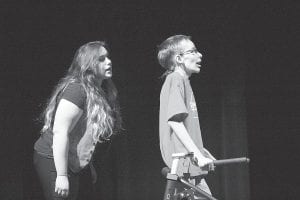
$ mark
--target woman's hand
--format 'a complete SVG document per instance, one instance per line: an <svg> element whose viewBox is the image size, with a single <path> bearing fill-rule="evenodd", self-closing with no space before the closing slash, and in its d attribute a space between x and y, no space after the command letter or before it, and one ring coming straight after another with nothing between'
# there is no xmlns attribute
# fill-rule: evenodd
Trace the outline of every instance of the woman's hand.
<svg viewBox="0 0 300 200"><path fill-rule="evenodd" d="M69 194L69 183L68 176L66 175L58 175L56 178L55 188L55 192L59 195L63 197L67 197Z"/></svg>

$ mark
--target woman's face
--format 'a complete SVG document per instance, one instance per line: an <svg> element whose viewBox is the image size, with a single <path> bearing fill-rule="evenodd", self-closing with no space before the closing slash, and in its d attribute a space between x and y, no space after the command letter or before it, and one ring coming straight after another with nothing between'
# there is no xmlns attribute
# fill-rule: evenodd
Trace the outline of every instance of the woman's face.
<svg viewBox="0 0 300 200"><path fill-rule="evenodd" d="M99 78L103 80L106 79L108 79L112 77L112 65L111 61L108 57L108 53L106 49L103 47L101 47L100 51L100 55L98 59L98 64L96 66L96 73Z"/></svg>

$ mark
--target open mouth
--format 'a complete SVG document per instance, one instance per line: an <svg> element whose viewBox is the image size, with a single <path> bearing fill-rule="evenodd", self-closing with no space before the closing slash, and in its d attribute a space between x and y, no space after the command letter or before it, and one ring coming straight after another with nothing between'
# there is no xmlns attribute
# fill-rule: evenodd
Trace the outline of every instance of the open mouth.
<svg viewBox="0 0 300 200"><path fill-rule="evenodd" d="M197 62L196 61L196 65L199 67L201 67L201 60Z"/></svg>

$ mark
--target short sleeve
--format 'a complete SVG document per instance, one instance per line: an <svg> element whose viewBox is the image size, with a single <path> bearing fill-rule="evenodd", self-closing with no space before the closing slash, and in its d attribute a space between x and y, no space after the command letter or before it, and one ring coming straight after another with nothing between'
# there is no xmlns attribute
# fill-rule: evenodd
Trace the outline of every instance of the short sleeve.
<svg viewBox="0 0 300 200"><path fill-rule="evenodd" d="M176 79L174 76L170 83L170 88L168 101L167 108L167 117L168 121L182 121L187 117L188 113L187 108L185 102L184 82L180 79Z"/></svg>
<svg viewBox="0 0 300 200"><path fill-rule="evenodd" d="M79 83L70 83L64 90L61 96L61 99L65 99L73 103L83 110L85 106L86 96L84 89Z"/></svg>

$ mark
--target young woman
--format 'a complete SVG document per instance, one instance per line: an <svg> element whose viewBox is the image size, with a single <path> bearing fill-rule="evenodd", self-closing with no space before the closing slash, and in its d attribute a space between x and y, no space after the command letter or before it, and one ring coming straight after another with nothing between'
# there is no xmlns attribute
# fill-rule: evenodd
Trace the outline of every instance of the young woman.
<svg viewBox="0 0 300 200"><path fill-rule="evenodd" d="M121 120L116 88L111 79L112 75L112 64L104 42L96 41L85 44L78 49L67 73L59 82L50 98L46 108L43 114L44 122L44 126L41 131L41 135L34 145L34 164L41 182L45 198L47 199L77 199L82 191L90 190L87 184L80 183L83 175L89 174L91 178L89 182L95 181L96 177L91 161L97 144L110 139L111 136L117 133L121 126ZM81 186L85 186L84 190Z"/></svg>

